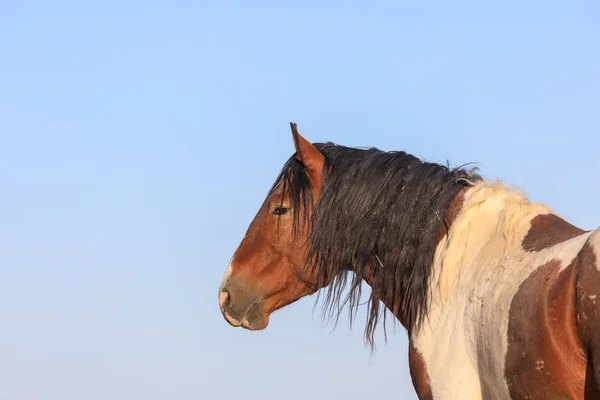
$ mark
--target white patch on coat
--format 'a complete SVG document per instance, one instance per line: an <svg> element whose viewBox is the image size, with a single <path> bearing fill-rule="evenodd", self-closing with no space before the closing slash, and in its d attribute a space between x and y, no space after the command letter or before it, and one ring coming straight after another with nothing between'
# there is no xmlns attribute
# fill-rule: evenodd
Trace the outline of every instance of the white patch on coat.
<svg viewBox="0 0 600 400"><path fill-rule="evenodd" d="M431 304L422 328L410 338L422 356L429 376L433 398L437 400L504 399L510 398L508 386L504 378L510 305L521 284L539 267L554 259L565 269L576 256L590 236L589 232L538 252L525 252L522 243L531 226L531 220L539 214L554 214L546 205L529 202L524 194L512 191L500 184L483 182L468 189L465 194L463 206L453 223L447 236L441 240L435 254L431 285Z"/></svg>
<svg viewBox="0 0 600 400"><path fill-rule="evenodd" d="M589 241L590 248L591 247L596 259L596 267L599 271L600 269L600 229L595 230L592 235L590 238Z"/></svg>

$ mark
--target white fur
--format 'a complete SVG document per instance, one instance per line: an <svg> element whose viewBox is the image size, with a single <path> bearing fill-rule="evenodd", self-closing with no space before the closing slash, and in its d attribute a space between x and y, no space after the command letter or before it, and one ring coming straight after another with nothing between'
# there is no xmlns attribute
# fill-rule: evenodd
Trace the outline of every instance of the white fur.
<svg viewBox="0 0 600 400"><path fill-rule="evenodd" d="M595 255L596 259L596 267L599 271L600 269L600 229L597 229L592 235L589 240L589 243Z"/></svg>
<svg viewBox="0 0 600 400"><path fill-rule="evenodd" d="M586 233L565 242L538 252L524 252L522 242L531 225L531 221L536 215L553 213L548 207L538 203L530 203L524 195L510 190L499 184L480 183L467 190L462 209L453 223L447 238L441 241L436 252L432 277L432 301L428 316L419 332L411 338L424 360L429 377L433 398L437 400L504 399L510 398L504 374L509 313L511 302L523 281L537 268L552 260L560 261L562 268L568 266L592 234Z"/></svg>

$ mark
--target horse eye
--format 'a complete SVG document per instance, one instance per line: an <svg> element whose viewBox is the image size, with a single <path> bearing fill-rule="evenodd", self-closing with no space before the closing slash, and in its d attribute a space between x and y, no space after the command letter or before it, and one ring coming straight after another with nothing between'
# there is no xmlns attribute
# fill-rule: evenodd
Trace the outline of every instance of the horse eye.
<svg viewBox="0 0 600 400"><path fill-rule="evenodd" d="M277 206L272 212L273 215L282 215L287 213L290 209L286 207L281 206Z"/></svg>

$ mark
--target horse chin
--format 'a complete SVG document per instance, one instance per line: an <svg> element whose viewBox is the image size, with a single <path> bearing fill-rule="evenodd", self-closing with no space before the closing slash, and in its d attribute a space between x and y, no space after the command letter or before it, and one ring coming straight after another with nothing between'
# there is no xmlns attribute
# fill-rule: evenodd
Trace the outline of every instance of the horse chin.
<svg viewBox="0 0 600 400"><path fill-rule="evenodd" d="M253 331L258 331L263 330L268 326L269 322L269 316L265 314L265 315L261 316L258 318L247 319L242 322L242 328Z"/></svg>
<svg viewBox="0 0 600 400"><path fill-rule="evenodd" d="M265 329L268 325L269 321L269 315L266 311L263 303L258 303L253 305L247 313L245 318L241 325L244 328L248 330L261 330Z"/></svg>

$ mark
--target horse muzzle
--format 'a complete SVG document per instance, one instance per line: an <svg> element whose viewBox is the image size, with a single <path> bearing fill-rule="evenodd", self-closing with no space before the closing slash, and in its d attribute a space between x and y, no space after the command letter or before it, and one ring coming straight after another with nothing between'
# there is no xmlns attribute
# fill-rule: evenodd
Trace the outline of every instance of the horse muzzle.
<svg viewBox="0 0 600 400"><path fill-rule="evenodd" d="M249 291L242 283L230 278L221 289L219 295L219 307L224 318L232 327L241 327L250 330L261 330L266 328L269 321L269 317L265 310L264 303L260 298Z"/></svg>

